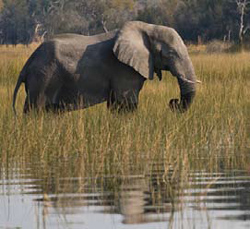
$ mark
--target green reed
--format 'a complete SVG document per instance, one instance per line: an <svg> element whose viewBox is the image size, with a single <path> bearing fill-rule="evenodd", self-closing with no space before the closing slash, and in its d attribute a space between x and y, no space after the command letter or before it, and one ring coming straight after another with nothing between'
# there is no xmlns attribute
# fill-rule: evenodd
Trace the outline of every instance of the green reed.
<svg viewBox="0 0 250 229"><path fill-rule="evenodd" d="M131 114L120 115L109 112L106 108L106 104L102 104L83 110L57 115L48 113L23 115L22 110L25 94L23 86L18 96L17 103L18 118L15 118L12 109L12 94L19 72L33 49L22 47L12 48L0 47L0 94L1 98L0 109L0 159L1 167L17 164L22 167L33 166L35 172L45 177L50 173L57 173L61 176L99 177L105 175L117 177L132 175L146 175L151 174L153 170L159 168L164 169L166 177L169 172L179 177L184 176L191 170L219 171L220 169L243 168L249 168L249 130L250 66L250 53L230 54L201 54L193 55L192 58L198 79L203 82L197 86L197 95L191 109L184 114L172 113L167 105L170 99L179 97L179 90L176 79L169 74L165 74L161 83L156 79L146 83L141 93L138 111ZM43 169L35 168L37 164L42 165Z"/></svg>

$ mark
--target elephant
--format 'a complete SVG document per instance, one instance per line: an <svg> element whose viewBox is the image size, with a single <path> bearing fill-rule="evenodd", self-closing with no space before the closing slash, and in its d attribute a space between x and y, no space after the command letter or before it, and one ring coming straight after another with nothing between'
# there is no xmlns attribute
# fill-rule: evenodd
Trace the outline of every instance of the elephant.
<svg viewBox="0 0 250 229"><path fill-rule="evenodd" d="M169 105L172 110L182 112L187 111L195 96L196 88L196 77L194 68L185 45L179 34L172 28L160 25L149 24L141 21L130 21L125 23L121 29L97 35L90 36L86 36L78 34L59 34L44 42L35 50L24 66L19 76L13 95L13 108L15 113L15 104L18 91L23 82L25 85L26 97L23 110L24 114L32 110L41 110L57 112L70 111L86 108L103 102L107 102L107 107L112 110L125 111L133 111L137 108L139 99L139 94L144 84L145 80L152 80L155 72L161 81L163 70L170 71L173 76L177 78L180 90L180 99L171 99Z"/></svg>

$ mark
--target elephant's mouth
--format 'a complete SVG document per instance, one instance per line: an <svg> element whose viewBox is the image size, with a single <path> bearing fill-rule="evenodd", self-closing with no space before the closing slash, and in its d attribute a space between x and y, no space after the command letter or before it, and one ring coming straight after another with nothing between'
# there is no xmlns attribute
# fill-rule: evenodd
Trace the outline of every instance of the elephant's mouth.
<svg viewBox="0 0 250 229"><path fill-rule="evenodd" d="M155 68L154 71L157 75L157 76L159 79L160 82L162 79L162 73L161 69L157 68Z"/></svg>
<svg viewBox="0 0 250 229"><path fill-rule="evenodd" d="M162 78L162 70L165 71L170 71L170 68L168 66L164 66L162 69L158 68L156 68L155 66L154 71L157 75L157 76L161 82Z"/></svg>

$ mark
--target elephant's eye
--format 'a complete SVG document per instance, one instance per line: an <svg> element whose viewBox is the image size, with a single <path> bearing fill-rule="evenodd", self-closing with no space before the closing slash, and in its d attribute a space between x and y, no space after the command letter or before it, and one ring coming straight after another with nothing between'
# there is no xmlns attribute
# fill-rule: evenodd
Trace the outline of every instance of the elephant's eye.
<svg viewBox="0 0 250 229"><path fill-rule="evenodd" d="M168 59L172 56L171 55L170 53L165 51L166 50L162 50L161 49L160 54L161 59Z"/></svg>
<svg viewBox="0 0 250 229"><path fill-rule="evenodd" d="M161 50L161 55L162 57L167 59L171 59L175 58L176 54L175 56L175 51L171 49L167 49L169 50Z"/></svg>
<svg viewBox="0 0 250 229"><path fill-rule="evenodd" d="M173 58L174 57L176 56L176 52L175 52L172 50L171 49L168 53L169 56Z"/></svg>

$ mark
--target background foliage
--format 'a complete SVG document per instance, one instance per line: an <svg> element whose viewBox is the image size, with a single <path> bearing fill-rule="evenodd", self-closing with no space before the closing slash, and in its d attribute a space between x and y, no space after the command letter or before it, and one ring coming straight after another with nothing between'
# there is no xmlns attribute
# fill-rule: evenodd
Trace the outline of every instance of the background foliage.
<svg viewBox="0 0 250 229"><path fill-rule="evenodd" d="M240 28L242 25L245 41L250 35L248 21L250 22L250 8L249 1L243 0L0 0L0 43L5 44L13 44L22 43L27 44L37 40L38 38L50 36L56 33L73 32L88 35L94 34L111 30L121 27L124 22L130 20L141 20L146 22L165 25L173 27L177 30L186 41L190 41L194 43L205 42L215 39L234 41L238 41ZM242 22L241 20L241 9L239 3L246 3Z"/></svg>

